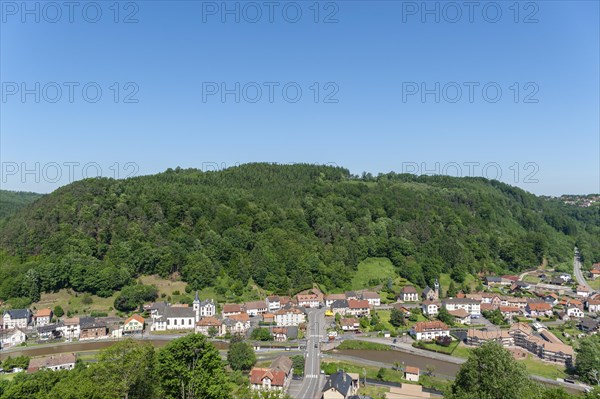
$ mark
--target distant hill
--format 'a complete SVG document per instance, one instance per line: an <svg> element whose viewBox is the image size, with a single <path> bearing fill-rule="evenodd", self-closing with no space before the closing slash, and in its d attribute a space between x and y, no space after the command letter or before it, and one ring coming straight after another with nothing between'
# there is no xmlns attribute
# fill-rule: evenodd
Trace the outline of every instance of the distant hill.
<svg viewBox="0 0 600 399"><path fill-rule="evenodd" d="M5 252L0 269L0 299L15 297L35 298L40 292L68 287L101 295L109 295L139 275L180 273L191 289L214 287L218 293L234 298L250 282L272 292L293 293L317 283L325 289L350 289L359 263L369 257L389 258L395 273L421 286L429 284L442 273L447 273L460 284L468 274L516 272L539 265L545 258L551 265L572 262L574 245L580 247L586 266L592 261L600 261L600 217L593 209L568 206L557 200L543 199L507 184L481 178L461 178L396 174L353 176L345 168L308 165L247 164L216 172L176 169L155 175L119 180L100 178L74 182L40 198L11 216L0 231L0 247Z"/></svg>
<svg viewBox="0 0 600 399"><path fill-rule="evenodd" d="M0 219L5 218L15 213L20 209L29 204L33 202L42 196L42 194L40 194L29 192L19 192L3 190L0 190Z"/></svg>

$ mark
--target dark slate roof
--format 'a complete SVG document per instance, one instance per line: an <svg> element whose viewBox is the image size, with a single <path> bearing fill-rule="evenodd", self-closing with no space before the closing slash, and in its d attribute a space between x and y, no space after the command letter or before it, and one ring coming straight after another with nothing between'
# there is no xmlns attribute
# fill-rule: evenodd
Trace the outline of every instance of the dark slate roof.
<svg viewBox="0 0 600 399"><path fill-rule="evenodd" d="M195 317L196 313L193 308L187 307L167 307L161 315L164 318L168 318L189 317Z"/></svg>
<svg viewBox="0 0 600 399"><path fill-rule="evenodd" d="M347 396L351 388L352 384L352 378L346 373L342 371L338 371L330 376L328 380L323 389L323 391L330 390L328 389L334 388L345 397Z"/></svg>
<svg viewBox="0 0 600 399"><path fill-rule="evenodd" d="M287 334L288 339L296 339L298 336L298 327L296 326L288 326L287 329Z"/></svg>
<svg viewBox="0 0 600 399"><path fill-rule="evenodd" d="M47 325L38 327L37 329L38 333L45 333L54 331L59 327L62 325L58 324L49 324Z"/></svg>
<svg viewBox="0 0 600 399"><path fill-rule="evenodd" d="M584 317L581 321L580 319L579 325L580 327L586 330L593 330L597 329L600 323L598 320L590 318L591 317Z"/></svg>
<svg viewBox="0 0 600 399"><path fill-rule="evenodd" d="M493 276L486 276L486 281L491 282L502 282L502 278L501 277Z"/></svg>
<svg viewBox="0 0 600 399"><path fill-rule="evenodd" d="M80 329L100 328L104 327L105 329L107 326L107 324L92 317L81 317L79 322L80 322Z"/></svg>
<svg viewBox="0 0 600 399"><path fill-rule="evenodd" d="M29 318L30 313L29 309L10 309L12 310L8 310L3 314L9 314L12 320L13 319L24 319Z"/></svg>
<svg viewBox="0 0 600 399"><path fill-rule="evenodd" d="M341 300L336 300L331 304L331 308L348 308L348 301L344 299L339 299Z"/></svg>

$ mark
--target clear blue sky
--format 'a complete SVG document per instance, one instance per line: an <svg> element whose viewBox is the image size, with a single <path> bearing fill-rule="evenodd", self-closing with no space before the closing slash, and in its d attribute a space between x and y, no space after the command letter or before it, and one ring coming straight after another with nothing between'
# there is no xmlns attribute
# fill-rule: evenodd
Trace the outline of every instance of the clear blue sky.
<svg viewBox="0 0 600 399"><path fill-rule="evenodd" d="M475 162L471 174L495 177L501 168L502 180L537 194L587 193L600 191L599 60L599 2L587 1L495 2L476 2L473 11L457 1L461 14L446 2L427 2L427 7L440 13L423 14L423 2L381 1L318 2L318 16L313 2L273 2L273 14L263 0L252 4L227 1L228 10L239 9L239 23L235 14L223 14L223 2L179 1L120 2L117 16L113 1L81 2L71 13L66 5L59 11L43 3L27 2L31 15L17 2L2 1L0 57L2 92L0 131L3 189L49 192L73 178L81 178L84 164L92 177L100 166L102 176L114 176L117 162L121 175L156 173L175 166L209 169L253 161L331 163L349 168L354 173L400 171L470 173L468 163ZM239 81L239 102L229 93L222 102L219 85L234 89ZM71 103L66 82L77 82ZM123 102L137 87L136 103ZM102 90L101 98L92 104L96 86ZM298 101L292 103L297 86L303 91ZM433 92L421 98L422 83ZM439 103L435 103L435 82L439 82ZM273 102L269 101L269 82L273 82ZM262 97L255 103L257 85L262 89ZM137 165L137 170L123 168L128 161ZM114 100L116 81L120 89L117 104ZM81 88L90 81L86 100ZM137 23L123 23L130 13ZM493 102L498 87L503 91L497 102ZM34 92L21 97L23 87ZM463 96L453 103L459 87ZM468 84L474 89L471 103ZM92 24L98 10L103 14ZM288 84L287 98L281 91ZM487 98L481 93L487 83ZM58 98L56 85L63 87Z"/></svg>

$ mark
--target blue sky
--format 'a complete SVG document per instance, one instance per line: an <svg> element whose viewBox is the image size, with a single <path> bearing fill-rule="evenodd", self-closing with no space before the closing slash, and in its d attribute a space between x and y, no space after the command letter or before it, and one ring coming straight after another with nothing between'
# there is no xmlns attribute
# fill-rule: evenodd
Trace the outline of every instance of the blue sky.
<svg viewBox="0 0 600 399"><path fill-rule="evenodd" d="M26 2L2 2L0 61L2 88L0 124L1 131L2 189L48 192L84 175L122 176L156 173L175 166L211 169L254 161L329 163L349 168L353 173L401 171L494 177L537 194L589 193L600 191L599 90L599 3L595 1L475 2L472 11L462 2L342 1L253 2L151 1L123 2L81 2L71 11L61 3ZM222 99L222 88L230 91Z"/></svg>

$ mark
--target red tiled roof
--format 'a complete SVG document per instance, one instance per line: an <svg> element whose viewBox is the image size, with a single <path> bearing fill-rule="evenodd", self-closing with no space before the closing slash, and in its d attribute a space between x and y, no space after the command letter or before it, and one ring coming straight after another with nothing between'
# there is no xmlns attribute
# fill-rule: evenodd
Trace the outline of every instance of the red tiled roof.
<svg viewBox="0 0 600 399"><path fill-rule="evenodd" d="M46 309L41 309L37 311L34 317L50 317L52 313L52 310L48 308L44 308Z"/></svg>
<svg viewBox="0 0 600 399"><path fill-rule="evenodd" d="M404 286L401 290L401 293L417 293L417 292L414 286L406 285L408 286Z"/></svg>
<svg viewBox="0 0 600 399"><path fill-rule="evenodd" d="M250 318L248 314L244 312L242 312L242 313L234 315L229 316L230 319L246 323ZM271 316L272 317L273 317L272 313Z"/></svg>
<svg viewBox="0 0 600 399"><path fill-rule="evenodd" d="M224 304L223 307L223 313L228 313L241 312L241 305L239 304Z"/></svg>
<svg viewBox="0 0 600 399"><path fill-rule="evenodd" d="M405 368L405 372L407 373L414 374L418 375L420 373L420 369L417 367L410 366L406 366Z"/></svg>
<svg viewBox="0 0 600 399"><path fill-rule="evenodd" d="M283 386L285 381L285 373L282 371L273 370L264 368L253 368L250 373L250 383L255 384L262 385L263 379L268 378L271 380L271 386Z"/></svg>
<svg viewBox="0 0 600 399"><path fill-rule="evenodd" d="M145 322L145 319L141 316L137 314L134 314L126 320L124 324L126 325L127 324L133 320L135 320L142 324L146 323Z"/></svg>
<svg viewBox="0 0 600 399"><path fill-rule="evenodd" d="M348 300L348 307L351 309L356 309L369 308L369 304L367 300Z"/></svg>
<svg viewBox="0 0 600 399"><path fill-rule="evenodd" d="M528 303L527 307L528 306L530 310L539 311L548 311L552 309L551 305L547 303Z"/></svg>
<svg viewBox="0 0 600 399"><path fill-rule="evenodd" d="M218 327L222 325L221 321L220 321L213 317L206 317L195 323L199 326L203 326L208 327L213 326Z"/></svg>
<svg viewBox="0 0 600 399"><path fill-rule="evenodd" d="M414 327L415 331L418 332L423 332L431 330L448 330L448 326L444 323L440 321L431 321L429 322L417 322Z"/></svg>

